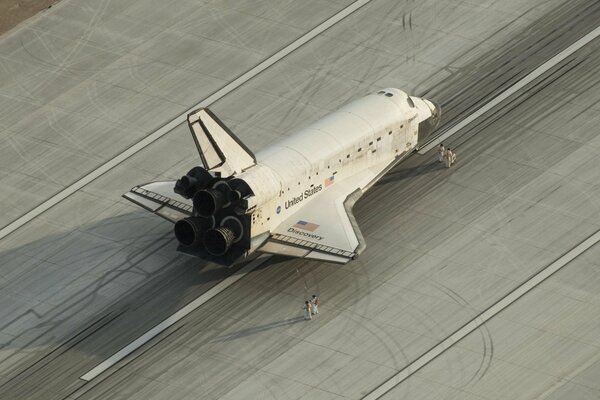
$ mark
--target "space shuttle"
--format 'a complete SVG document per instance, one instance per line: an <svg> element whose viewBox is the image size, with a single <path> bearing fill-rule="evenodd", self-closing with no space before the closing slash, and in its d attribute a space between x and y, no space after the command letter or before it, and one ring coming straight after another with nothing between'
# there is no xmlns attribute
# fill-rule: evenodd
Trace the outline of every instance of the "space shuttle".
<svg viewBox="0 0 600 400"><path fill-rule="evenodd" d="M389 170L425 142L439 124L441 113L439 107L429 100L408 95L397 88L387 88L355 100L285 139L255 154L246 146L206 107L188 114L187 121L202 164L192 168L178 180L155 182L133 187L123 197L174 224L174 234L178 241L178 251L224 265L231 265L246 259L255 251L336 263L346 263L356 258L365 249L366 244L352 212L354 203Z"/></svg>

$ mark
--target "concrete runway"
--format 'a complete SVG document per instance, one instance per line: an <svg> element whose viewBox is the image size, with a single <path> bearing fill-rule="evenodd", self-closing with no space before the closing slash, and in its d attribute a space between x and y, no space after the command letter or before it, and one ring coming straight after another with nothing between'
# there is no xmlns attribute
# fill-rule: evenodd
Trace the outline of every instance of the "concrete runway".
<svg viewBox="0 0 600 400"><path fill-rule="evenodd" d="M78 377L232 273L228 270L177 254L169 223L147 215L118 197L137 183L179 176L198 161L185 126L179 127L0 241L0 398L21 399L198 399L318 399L361 398L600 227L600 134L599 41L595 40L510 100L445 143L457 149L460 161L449 171L434 163L434 155L415 155L389 173L357 204L356 215L369 246L360 259L345 266L274 258L208 302L124 362L87 384ZM178 7L142 0L117 2L65 1L0 38L0 110L3 224L7 224L342 9L351 2L182 2ZM211 107L250 147L257 150L350 100L379 87L398 86L418 95L427 95L443 105L445 128L452 125L598 25L600 5L593 1L425 2L375 0L221 99ZM388 393L384 398L465 399L599 398L598 244ZM320 316L308 324L300 319L302 299L317 292L323 300Z"/></svg>

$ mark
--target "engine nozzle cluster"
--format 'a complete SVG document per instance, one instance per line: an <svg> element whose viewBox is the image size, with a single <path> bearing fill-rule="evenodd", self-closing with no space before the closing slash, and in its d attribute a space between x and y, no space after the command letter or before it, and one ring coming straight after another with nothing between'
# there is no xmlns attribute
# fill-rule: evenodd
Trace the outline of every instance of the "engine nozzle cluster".
<svg viewBox="0 0 600 400"><path fill-rule="evenodd" d="M240 205L242 198L242 191L247 192L246 188L235 190L231 188L230 181L214 176L201 167L195 167L176 182L174 191L187 199L192 199L193 205L193 216L177 221L174 227L174 234L181 245L188 249L203 250L214 256L219 257L225 255L230 250L234 243L238 243L244 236L244 226L245 216L236 214L236 208ZM236 181L232 184L235 188Z"/></svg>

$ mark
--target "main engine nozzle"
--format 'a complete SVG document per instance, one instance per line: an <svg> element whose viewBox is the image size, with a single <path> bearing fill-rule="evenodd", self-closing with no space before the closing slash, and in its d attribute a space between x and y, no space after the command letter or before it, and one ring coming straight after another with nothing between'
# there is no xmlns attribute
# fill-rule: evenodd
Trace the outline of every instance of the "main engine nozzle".
<svg viewBox="0 0 600 400"><path fill-rule="evenodd" d="M202 167L194 167L185 175L175 182L174 192L188 199L193 197L197 190L205 188L213 178L211 174Z"/></svg>
<svg viewBox="0 0 600 400"><path fill-rule="evenodd" d="M182 195L184 197L188 198L192 197L195 191L198 184L198 180L192 176L186 175L177 180L174 189L175 193Z"/></svg>
<svg viewBox="0 0 600 400"><path fill-rule="evenodd" d="M206 189L197 191L193 198L193 202L194 208L200 216L207 217L213 216L216 213L222 208L227 205L229 201L226 196L222 191L215 189Z"/></svg>
<svg viewBox="0 0 600 400"><path fill-rule="evenodd" d="M207 251L214 256L222 256L228 251L232 244L235 238L234 232L230 229L222 226L217 228L208 230L205 235L204 240L204 244Z"/></svg>
<svg viewBox="0 0 600 400"><path fill-rule="evenodd" d="M191 217L179 220L175 223L174 232L177 239L183 246L196 247L201 244L204 237L207 231L208 230L214 227L214 219L210 218L196 217Z"/></svg>

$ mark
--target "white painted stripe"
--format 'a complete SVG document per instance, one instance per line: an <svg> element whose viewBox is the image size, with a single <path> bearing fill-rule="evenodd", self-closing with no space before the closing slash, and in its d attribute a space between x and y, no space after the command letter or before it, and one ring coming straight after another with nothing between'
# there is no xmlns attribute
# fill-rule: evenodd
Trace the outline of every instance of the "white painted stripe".
<svg viewBox="0 0 600 400"><path fill-rule="evenodd" d="M600 231L597 232L575 247L538 273L480 314L468 323L404 368L395 375L386 381L363 398L363 400L374 400L379 398L412 375L421 368L458 342L528 292L595 244L600 241Z"/></svg>
<svg viewBox="0 0 600 400"><path fill-rule="evenodd" d="M440 143L444 140L452 136L485 113L524 87L575 52L576 51L600 35L600 27L598 27L537 68L498 96L445 132L440 136L422 148L417 153L424 154Z"/></svg>
<svg viewBox="0 0 600 400"><path fill-rule="evenodd" d="M81 380L90 381L120 361L186 316L242 278L247 274L271 258L271 256L262 255L240 270L222 281L169 317L154 327L110 357L80 377Z"/></svg>
<svg viewBox="0 0 600 400"><path fill-rule="evenodd" d="M343 19L363 6L373 0L358 0L331 17L313 29L262 62L188 110L143 139L108 161L99 167L12 222L0 230L0 240L88 184L166 134L179 125L185 122L188 114L195 109L208 106L234 90L266 69Z"/></svg>

